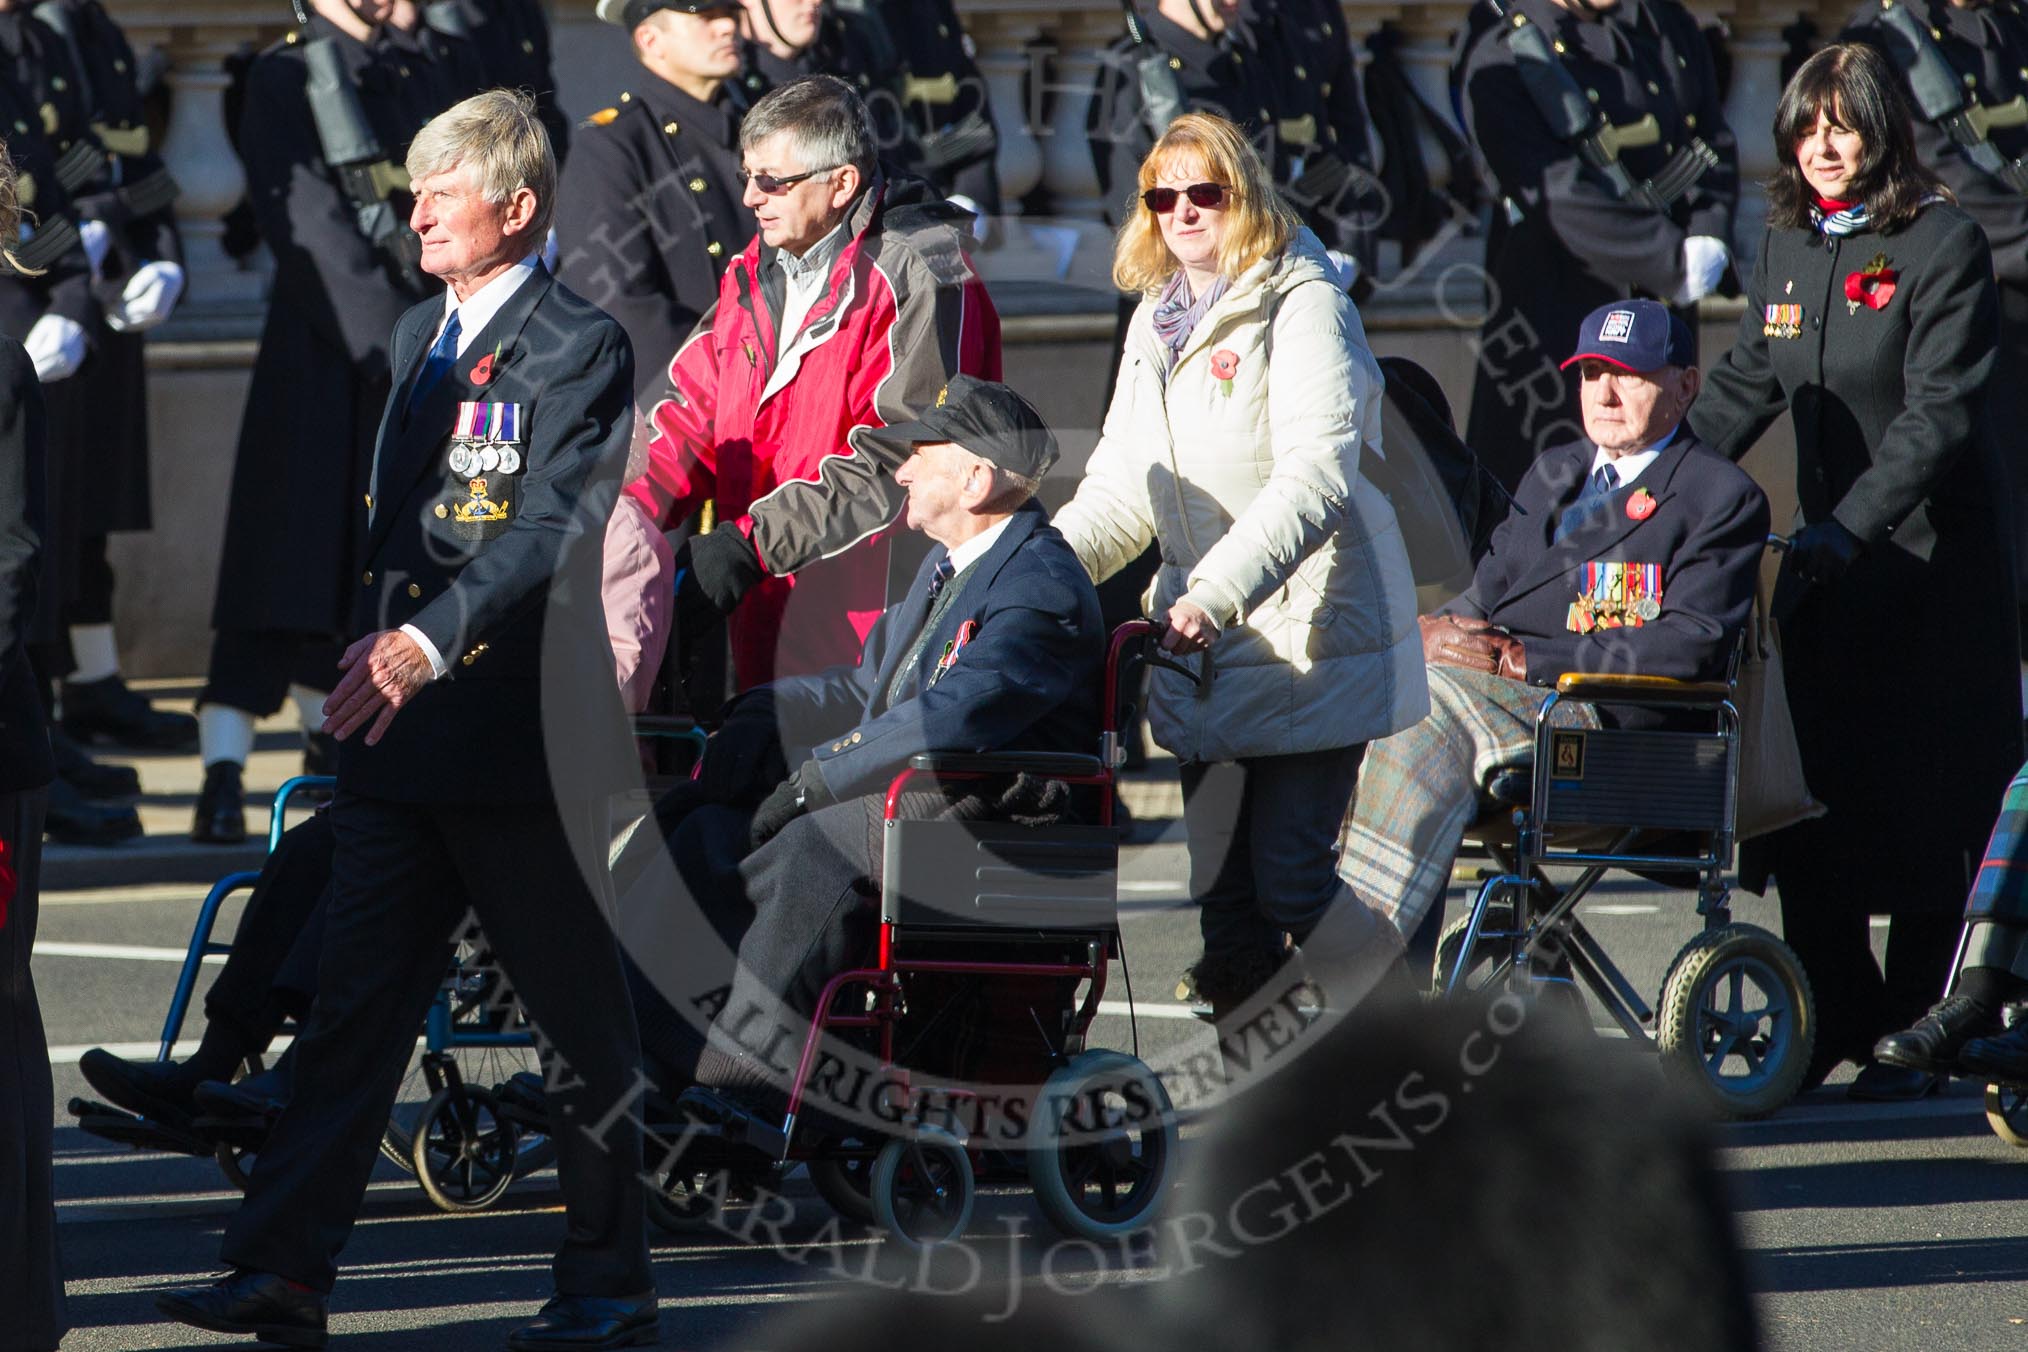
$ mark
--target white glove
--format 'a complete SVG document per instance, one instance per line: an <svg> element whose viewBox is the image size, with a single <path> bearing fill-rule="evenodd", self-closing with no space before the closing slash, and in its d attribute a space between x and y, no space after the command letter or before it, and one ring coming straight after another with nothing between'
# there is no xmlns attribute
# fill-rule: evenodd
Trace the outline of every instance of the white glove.
<svg viewBox="0 0 2028 1352"><path fill-rule="evenodd" d="M1335 249L1327 249L1326 253L1332 263L1338 269L1340 286L1349 293L1360 277L1360 264L1356 257Z"/></svg>
<svg viewBox="0 0 2028 1352"><path fill-rule="evenodd" d="M559 242L556 230L552 226L547 233L540 255L541 261L548 272L554 276L559 255Z"/></svg>
<svg viewBox="0 0 2028 1352"><path fill-rule="evenodd" d="M77 228L94 278L100 275L111 244L110 231L104 222L96 220L84 220Z"/></svg>
<svg viewBox="0 0 2028 1352"><path fill-rule="evenodd" d="M1688 236L1683 243L1684 286L1674 298L1676 305L1692 305L1712 292L1719 282L1731 259L1729 248L1721 239L1709 236Z"/></svg>
<svg viewBox="0 0 2028 1352"><path fill-rule="evenodd" d="M170 318L187 285L186 275L181 265L166 261L155 261L142 265L124 286L119 302L107 310L106 319L109 327L118 332L142 332L157 326Z"/></svg>
<svg viewBox="0 0 2028 1352"><path fill-rule="evenodd" d="M54 314L45 314L32 326L23 343L33 362L38 380L45 384L55 383L76 374L89 352L84 328L71 319Z"/></svg>

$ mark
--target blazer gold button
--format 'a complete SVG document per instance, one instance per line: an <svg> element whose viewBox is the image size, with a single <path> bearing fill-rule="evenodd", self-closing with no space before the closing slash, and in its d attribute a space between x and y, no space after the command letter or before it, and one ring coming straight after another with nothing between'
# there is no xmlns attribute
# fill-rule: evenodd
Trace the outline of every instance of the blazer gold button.
<svg viewBox="0 0 2028 1352"><path fill-rule="evenodd" d="M373 496L369 493L364 495L364 504L367 509L371 510L374 504Z"/></svg>
<svg viewBox="0 0 2028 1352"><path fill-rule="evenodd" d="M702 176L690 178L687 185L692 193L703 193L707 187L706 181Z"/></svg>
<svg viewBox="0 0 2028 1352"><path fill-rule="evenodd" d="M433 509L435 516L440 519L448 518L449 513L447 506L439 502Z"/></svg>
<svg viewBox="0 0 2028 1352"><path fill-rule="evenodd" d="M1660 91L1657 83L1653 81L1649 81L1644 85L1651 95L1659 95Z"/></svg>
<svg viewBox="0 0 2028 1352"><path fill-rule="evenodd" d="M717 258L721 256L723 252L723 247L721 243L716 241L712 241L707 244L706 251L709 257Z"/></svg>
<svg viewBox="0 0 2028 1352"><path fill-rule="evenodd" d="M363 584L370 587L374 582L374 575L372 571L368 570L363 573L362 580Z"/></svg>
<svg viewBox="0 0 2028 1352"><path fill-rule="evenodd" d="M414 583L409 583L406 589L407 593L410 598L420 598L422 594L422 590L418 584Z"/></svg>
<svg viewBox="0 0 2028 1352"><path fill-rule="evenodd" d="M663 129L666 135L674 136L680 133L680 124L676 121L672 120L664 124Z"/></svg>
<svg viewBox="0 0 2028 1352"><path fill-rule="evenodd" d="M858 732L854 732L850 739L851 743L856 744L862 741L862 734Z"/></svg>
<svg viewBox="0 0 2028 1352"><path fill-rule="evenodd" d="M461 659L461 664L470 667L474 662L475 658L475 654L467 653Z"/></svg>
<svg viewBox="0 0 2028 1352"><path fill-rule="evenodd" d="M1697 120L1695 114L1686 114L1684 121L1687 128L1691 130L1695 129L1697 125Z"/></svg>

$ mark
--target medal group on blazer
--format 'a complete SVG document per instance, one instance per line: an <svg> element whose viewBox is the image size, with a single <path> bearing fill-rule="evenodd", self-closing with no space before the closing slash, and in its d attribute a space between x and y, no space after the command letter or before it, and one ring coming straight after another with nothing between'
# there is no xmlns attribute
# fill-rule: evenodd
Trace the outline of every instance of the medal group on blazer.
<svg viewBox="0 0 2028 1352"><path fill-rule="evenodd" d="M459 404L447 461L452 474L465 482L464 497L448 509L438 506L438 517L449 515L460 528L503 524L513 517L513 499L505 495L509 481L523 469L524 430L521 404L468 401Z"/></svg>
<svg viewBox="0 0 2028 1352"><path fill-rule="evenodd" d="M1566 624L1569 631L1582 634L1601 629L1642 626L1661 615L1662 567L1657 563L1593 560L1582 565L1579 595L1569 608Z"/></svg>

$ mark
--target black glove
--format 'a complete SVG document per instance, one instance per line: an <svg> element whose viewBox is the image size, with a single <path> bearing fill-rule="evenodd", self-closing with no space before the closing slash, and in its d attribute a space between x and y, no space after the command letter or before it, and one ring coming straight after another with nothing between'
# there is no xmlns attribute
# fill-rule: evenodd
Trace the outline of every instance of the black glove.
<svg viewBox="0 0 2028 1352"><path fill-rule="evenodd" d="M1863 543L1834 518L1804 526L1793 535L1785 562L1805 581L1822 584L1836 581L1860 558L1865 548Z"/></svg>
<svg viewBox="0 0 2028 1352"><path fill-rule="evenodd" d="M795 774L784 781L761 803L752 820L749 836L750 849L759 849L803 813L827 806L834 801L815 761L807 760Z"/></svg>
<svg viewBox="0 0 2028 1352"><path fill-rule="evenodd" d="M679 615L694 611L701 602L722 617L730 613L747 591L765 576L755 548L734 522L724 522L708 533L690 538L678 551L676 563L679 573L677 596Z"/></svg>
<svg viewBox="0 0 2028 1352"><path fill-rule="evenodd" d="M724 724L710 738L698 775L698 786L710 802L740 805L754 801L788 775L771 691L762 686L739 697L729 706Z"/></svg>

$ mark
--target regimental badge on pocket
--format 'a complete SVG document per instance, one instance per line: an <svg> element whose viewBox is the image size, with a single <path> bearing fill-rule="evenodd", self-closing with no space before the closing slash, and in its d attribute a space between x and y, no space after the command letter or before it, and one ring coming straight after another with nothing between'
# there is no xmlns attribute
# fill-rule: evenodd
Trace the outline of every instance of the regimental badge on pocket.
<svg viewBox="0 0 2028 1352"><path fill-rule="evenodd" d="M1567 630L1582 634L1605 628L1640 627L1661 615L1662 571L1660 564L1593 560L1581 569L1579 597L1568 607Z"/></svg>
<svg viewBox="0 0 2028 1352"><path fill-rule="evenodd" d="M1763 332L1765 337L1780 339L1795 339L1801 335L1803 322L1803 305L1794 303L1771 303L1766 305Z"/></svg>
<svg viewBox="0 0 2028 1352"><path fill-rule="evenodd" d="M463 401L459 408L451 440L449 467L452 474L463 480L481 474L514 475L523 469L522 405Z"/></svg>

